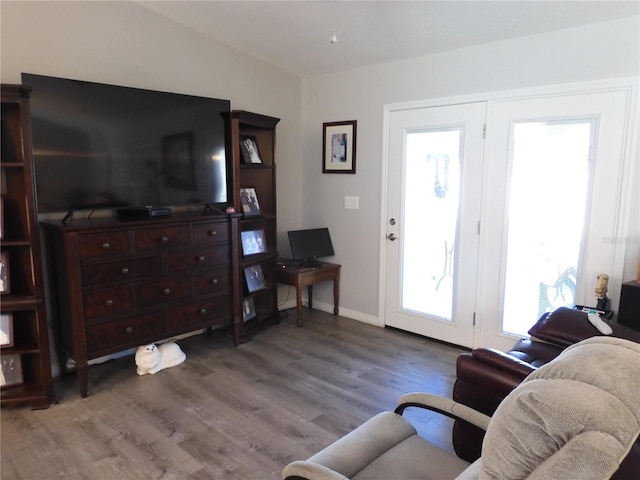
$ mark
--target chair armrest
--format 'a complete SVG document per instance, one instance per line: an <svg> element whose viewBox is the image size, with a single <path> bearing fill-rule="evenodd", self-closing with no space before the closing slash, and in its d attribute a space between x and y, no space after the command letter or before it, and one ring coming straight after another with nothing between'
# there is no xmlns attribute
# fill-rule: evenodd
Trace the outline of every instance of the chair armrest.
<svg viewBox="0 0 640 480"><path fill-rule="evenodd" d="M348 478L323 465L317 463L306 461L295 461L288 464L284 469L282 475L284 480L348 480Z"/></svg>
<svg viewBox="0 0 640 480"><path fill-rule="evenodd" d="M487 429L491 417L475 410L467 406L444 397L426 393L408 393L403 395L399 398L397 407L394 412L400 414L408 407L417 407L422 408L440 413L454 419L466 422L485 430Z"/></svg>

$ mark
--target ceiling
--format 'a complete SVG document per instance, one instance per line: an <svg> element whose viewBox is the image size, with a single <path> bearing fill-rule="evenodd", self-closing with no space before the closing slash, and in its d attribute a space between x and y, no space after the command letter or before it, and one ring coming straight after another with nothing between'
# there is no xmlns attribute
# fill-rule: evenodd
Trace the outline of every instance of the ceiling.
<svg viewBox="0 0 640 480"><path fill-rule="evenodd" d="M146 1L142 0L135 3L293 74L303 77L322 75L365 66L449 51L463 47L617 19L640 14L640 0L576 1L507 0L497 1L430 0L416 1L317 1L313 0L297 1ZM331 45L329 41L334 30L339 41Z"/></svg>

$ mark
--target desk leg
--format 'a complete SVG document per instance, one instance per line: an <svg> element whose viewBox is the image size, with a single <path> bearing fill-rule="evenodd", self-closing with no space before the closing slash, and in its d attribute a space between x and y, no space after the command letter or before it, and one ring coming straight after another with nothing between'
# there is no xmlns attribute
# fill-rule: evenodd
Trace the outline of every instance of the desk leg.
<svg viewBox="0 0 640 480"><path fill-rule="evenodd" d="M302 308L302 299L301 290L298 286L296 289L296 299L297 321L297 326L301 326Z"/></svg>
<svg viewBox="0 0 640 480"><path fill-rule="evenodd" d="M334 297L334 315L338 315L339 313L339 278L334 279L334 287L333 291Z"/></svg>

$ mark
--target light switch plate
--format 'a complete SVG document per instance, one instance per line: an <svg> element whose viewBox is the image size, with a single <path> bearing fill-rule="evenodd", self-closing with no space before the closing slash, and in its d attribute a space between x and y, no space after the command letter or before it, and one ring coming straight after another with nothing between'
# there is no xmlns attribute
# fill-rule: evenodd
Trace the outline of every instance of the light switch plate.
<svg viewBox="0 0 640 480"><path fill-rule="evenodd" d="M357 196L345 196L345 209L359 209L359 197Z"/></svg>

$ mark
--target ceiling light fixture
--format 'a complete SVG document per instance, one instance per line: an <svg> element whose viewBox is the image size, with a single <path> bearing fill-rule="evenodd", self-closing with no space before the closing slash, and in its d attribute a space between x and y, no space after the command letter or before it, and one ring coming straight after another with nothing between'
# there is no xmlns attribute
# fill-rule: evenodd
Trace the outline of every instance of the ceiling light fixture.
<svg viewBox="0 0 640 480"><path fill-rule="evenodd" d="M338 42L337 36L335 31L334 31L330 38L330 44L334 44Z"/></svg>

